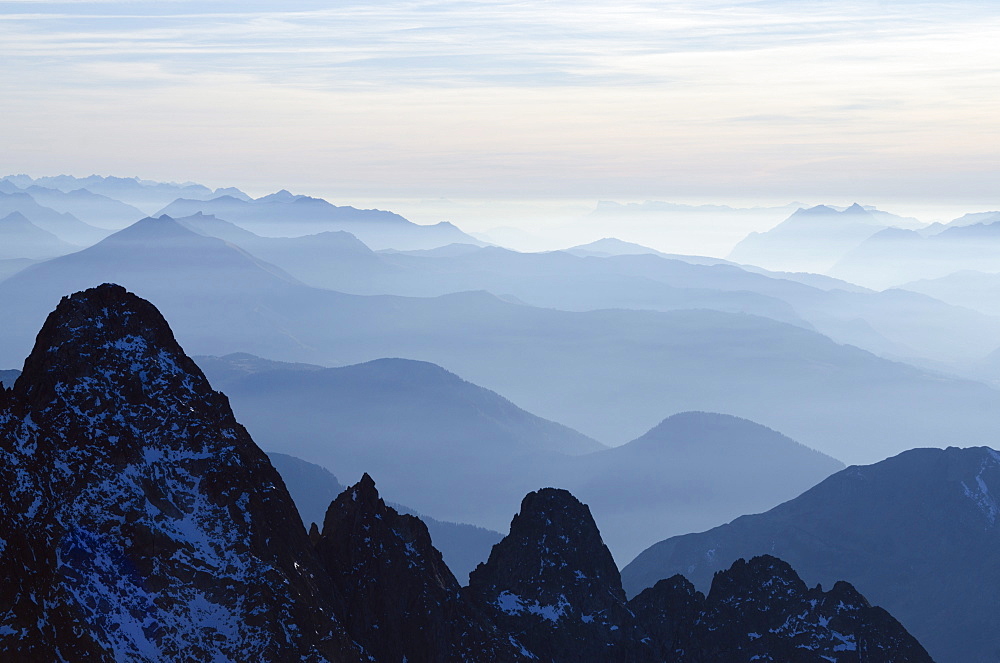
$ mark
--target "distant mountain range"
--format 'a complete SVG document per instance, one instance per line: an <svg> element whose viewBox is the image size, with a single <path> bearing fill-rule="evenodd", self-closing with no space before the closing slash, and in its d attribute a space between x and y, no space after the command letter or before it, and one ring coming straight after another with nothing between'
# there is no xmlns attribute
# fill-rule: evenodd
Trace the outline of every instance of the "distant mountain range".
<svg viewBox="0 0 1000 663"><path fill-rule="evenodd" d="M639 244L623 241L613 237L607 237L593 242L564 249L564 252L581 257L605 257L625 255L643 255L648 254L657 255L664 258L681 260L693 264L713 265L720 264L735 264L726 260L704 256L693 256L665 253Z"/></svg>
<svg viewBox="0 0 1000 663"><path fill-rule="evenodd" d="M225 195L246 199L250 198L236 188L223 188L212 190L200 184L190 183L179 184L129 178L93 175L81 178L65 175L34 178L24 175L9 175L2 179L22 189L36 186L68 193L72 193L82 189L91 193L118 201L143 211L140 216L131 220L135 221L145 214L149 214L178 198L205 199Z"/></svg>
<svg viewBox="0 0 1000 663"><path fill-rule="evenodd" d="M396 214L380 210L363 210L347 206L336 206L322 199L293 194L284 190L253 200L244 200L230 196L223 196L207 200L177 199L157 214L179 218L191 216L198 213L215 216L262 236L277 237L294 237L332 231L348 231L371 248L421 249L435 247L457 242L480 244L478 240L462 232L450 223L442 222L432 226L417 225Z"/></svg>
<svg viewBox="0 0 1000 663"><path fill-rule="evenodd" d="M923 294L945 302L975 310L985 314L1000 317L1000 272L986 272L971 270L960 270L935 279L923 279L901 284L899 289ZM995 265L996 269L1000 271L1000 265Z"/></svg>
<svg viewBox="0 0 1000 663"><path fill-rule="evenodd" d="M76 251L79 247L63 241L53 234L32 223L21 212L15 211L0 219L0 259L6 260L21 259L44 259Z"/></svg>
<svg viewBox="0 0 1000 663"><path fill-rule="evenodd" d="M916 219L907 219L856 204L842 210L823 205L797 210L783 222L763 233L751 233L734 247L728 258L733 261L784 271L825 273L845 254L878 232L891 225L917 225Z"/></svg>
<svg viewBox="0 0 1000 663"><path fill-rule="evenodd" d="M551 484L567 488L590 505L620 564L627 562L656 540L656 533L669 531L681 533L704 530L713 523L725 523L742 514L761 512L786 500L843 468L843 463L804 446L775 431L745 419L715 413L685 412L669 417L639 438L619 447L567 459L554 469Z"/></svg>
<svg viewBox="0 0 1000 663"><path fill-rule="evenodd" d="M498 393L543 418L561 422L602 442L616 444L635 438L672 413L694 410L731 413L781 431L808 446L849 462L875 461L913 444L935 445L955 436L986 444L1000 429L994 413L1000 406L1000 393L983 385L931 374L835 343L815 332L754 316L697 310L659 312L620 310L568 312L505 302L487 293L460 293L434 298L355 296L307 287L282 270L216 238L200 236L167 217L144 220L83 251L33 265L0 282L0 305L8 317L0 332L0 365L15 366L26 351L47 310L63 293L106 281L118 281L156 301L173 320L184 343L198 354L225 355L239 350L274 359L329 365L352 364L391 356L431 362Z"/></svg>
<svg viewBox="0 0 1000 663"><path fill-rule="evenodd" d="M359 476L365 472L380 476L383 492L393 499L434 517L498 529L508 521L510 504L544 477L553 456L588 453L606 447L573 430L525 412L497 394L467 382L433 364L401 359L382 359L358 365L314 371L284 370L261 372L217 384L230 398L237 415L265 448L290 454L334 469L343 476Z"/></svg>
<svg viewBox="0 0 1000 663"><path fill-rule="evenodd" d="M104 229L121 229L147 216L141 210L118 200L83 189L72 190L68 192L32 185L23 190L39 204L62 213L68 213L90 225Z"/></svg>
<svg viewBox="0 0 1000 663"><path fill-rule="evenodd" d="M1000 330L999 320L908 293L876 293L828 277L752 270L720 261L684 256L671 257L637 245L624 246L616 240L602 240L603 256L560 251L526 254L495 247L452 245L427 251L373 252L347 233L325 233L294 238L263 238L218 218L201 214L179 219L179 223L199 233L232 242L256 256L277 265L309 285L357 294L387 294L428 297L470 290L486 290L507 299L536 306L575 311L615 308L654 310L704 309L754 314L816 330L842 343L849 343L889 358L920 358L940 362L962 362L979 358L996 348Z"/></svg>
<svg viewBox="0 0 1000 663"><path fill-rule="evenodd" d="M536 485L561 485L586 499L605 524L606 539L621 563L668 534L712 527L749 511L762 511L794 496L844 466L840 463L752 422L718 414L686 413L669 418L637 441L609 450L576 432L522 411L501 397L428 363L388 358L350 367L319 370L313 368L265 369L247 357L198 359L213 385L228 394L236 414L265 448L292 454L355 476L367 472L383 477L384 493L424 514L501 530L509 517L509 504ZM229 365L250 366L242 377Z"/></svg>
<svg viewBox="0 0 1000 663"><path fill-rule="evenodd" d="M643 244L668 247L671 252L682 253L700 252L715 256L721 256L728 252L749 228L769 228L786 218L802 205L795 203L772 207L734 207L726 205L692 205L653 200L625 203L602 200L597 203L592 212L574 222L574 230L605 234L614 228L614 236Z"/></svg>
<svg viewBox="0 0 1000 663"><path fill-rule="evenodd" d="M831 268L829 274L867 285L884 288L916 280L936 279L967 270L993 272L1000 270L996 257L1000 247L1000 213L993 212L982 215L969 215L946 225L919 231L890 228L877 233L845 255Z"/></svg>
<svg viewBox="0 0 1000 663"><path fill-rule="evenodd" d="M838 579L847 579L873 601L887 608L943 663L984 663L995 660L1000 647L1000 577L994 560L999 541L1000 453L988 448L949 449L915 449L873 465L846 468L792 500L759 515L749 515L708 531L671 538L649 548L623 570L624 585L631 595L679 572L702 588L737 559L767 553L789 561L807 583L821 582L826 586Z"/></svg>
<svg viewBox="0 0 1000 663"><path fill-rule="evenodd" d="M577 311L611 308L662 310L698 308L755 314L819 331L838 342L852 344L888 358L957 370L995 350L1000 321L913 295L871 293L844 281L812 274L767 271L757 267L742 267L713 258L664 254L642 246L610 238L562 252L523 254L486 246L477 252L469 237L448 224L421 227L389 212L335 206L323 200L281 192L253 200L241 192L113 178L39 178L9 177L1 181L4 195L21 198L16 206L33 222L76 245L88 246L140 212L135 207L80 187L163 194L191 192L195 197L175 200L168 209L216 209L266 233L278 217L285 228L311 234L293 238L264 237L222 218L197 212L180 220L189 229L236 244L258 258L274 264L309 285L350 293L432 296L468 290L487 290L509 301ZM866 216L883 221L909 221L858 205L843 211L820 206L791 217L787 224L841 227L840 217L824 220L826 216ZM317 232L332 227L349 229L377 248L385 243L398 247L396 251L377 254L344 230ZM970 215L941 229L968 232L973 220L983 224L989 215ZM43 255L8 242L8 258L21 260ZM648 203L641 209L676 210L682 207ZM0 270L0 279L21 267L10 263ZM69 212L76 212L97 225L85 224ZM40 206L29 191L51 207Z"/></svg>
<svg viewBox="0 0 1000 663"><path fill-rule="evenodd" d="M83 222L72 214L59 212L39 204L32 196L24 192L6 193L0 192L0 219L12 213L18 213L38 227L73 245L87 246L96 242L110 234L109 230L96 227ZM31 257L24 255L16 257Z"/></svg>

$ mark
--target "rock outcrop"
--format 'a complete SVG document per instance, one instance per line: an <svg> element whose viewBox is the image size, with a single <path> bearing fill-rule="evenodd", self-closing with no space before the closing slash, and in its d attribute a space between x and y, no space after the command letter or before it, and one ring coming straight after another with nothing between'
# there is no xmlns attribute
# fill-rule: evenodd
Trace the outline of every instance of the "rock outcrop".
<svg viewBox="0 0 1000 663"><path fill-rule="evenodd" d="M281 479L233 416L225 397L213 391L196 365L181 350L164 319L151 304L114 285L105 285L64 298L46 321L14 387L4 392L0 409L0 479L7 488L0 497L0 649L17 660L165 661L170 660L358 660L360 655L335 618L335 595L320 567Z"/></svg>
<svg viewBox="0 0 1000 663"><path fill-rule="evenodd" d="M370 476L365 474L359 483L345 490L329 507L316 547L323 565L332 580L337 594L345 599L344 623L351 636L379 661L387 663L414 663L495 661L501 663L529 660L515 639L501 634L493 623L462 594L461 587L432 544L427 528L418 517L398 513L381 499Z"/></svg>

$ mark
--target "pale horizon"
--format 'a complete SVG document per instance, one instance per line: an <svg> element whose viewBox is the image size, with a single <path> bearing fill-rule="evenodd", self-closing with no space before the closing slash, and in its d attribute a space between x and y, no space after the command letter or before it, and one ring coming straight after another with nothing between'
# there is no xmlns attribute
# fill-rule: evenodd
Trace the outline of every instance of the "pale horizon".
<svg viewBox="0 0 1000 663"><path fill-rule="evenodd" d="M250 3L53 2L16 0L0 3L0 54L8 65L0 74L5 89L17 91L0 99L5 128L0 144L5 172L137 175L156 180L192 179L213 186L238 186L258 195L274 187L356 203L381 200L653 200L712 203L746 201L876 204L906 200L909 208L990 209L1000 165L1000 62L993 54L1000 39L1000 10L980 3L879 2L821 3L756 2L572 3L517 4L393 3L384 6Z"/></svg>

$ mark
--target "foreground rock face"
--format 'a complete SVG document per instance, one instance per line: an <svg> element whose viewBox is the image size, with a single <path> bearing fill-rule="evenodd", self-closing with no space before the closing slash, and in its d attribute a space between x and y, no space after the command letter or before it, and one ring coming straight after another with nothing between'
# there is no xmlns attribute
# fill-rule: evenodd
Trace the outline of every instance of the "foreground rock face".
<svg viewBox="0 0 1000 663"><path fill-rule="evenodd" d="M818 586L809 590L787 563L767 555L746 561L739 559L731 568L716 575L707 598L681 576L663 580L634 598L629 605L654 642L658 643L663 660L706 663L737 661L821 661L887 663L894 661L931 661L919 644L900 624L881 608L873 607L847 582L839 582L827 593Z"/></svg>
<svg viewBox="0 0 1000 663"><path fill-rule="evenodd" d="M826 594L818 587L809 590L788 564L768 555L735 562L731 568L716 575L707 598L681 575L665 580L626 603L619 573L587 508L565 490L545 489L528 495L511 524L510 534L494 548L489 560L471 573L468 593L490 612L501 630L516 635L540 660L558 663L582 660L615 662L672 661L687 663L727 663L759 660L817 662L924 662L932 660L916 640L884 610L872 606L847 582L839 582Z"/></svg>
<svg viewBox="0 0 1000 663"><path fill-rule="evenodd" d="M924 650L886 612L870 606L851 586L840 582L829 593L807 588L786 563L771 557L754 558L717 574L707 599L678 575L626 602L619 573L588 509L565 490L543 489L526 496L509 534L471 575L470 587L463 591L436 551L422 522L385 506L368 475L332 502L322 528L307 535L281 478L234 418L224 395L213 391L197 366L183 353L157 309L116 285L104 285L63 299L45 323L13 389L0 388L0 532L0 659L23 661L160 661L494 662L725 662L759 660L929 662Z"/></svg>
<svg viewBox="0 0 1000 663"><path fill-rule="evenodd" d="M426 526L418 517L398 513L380 499L373 480L366 474L358 484L347 489L330 505L316 547L323 565L333 581L335 591L345 599L345 624L351 636L379 661L398 663L405 661L412 663L495 661L499 663L529 660L513 638L502 636L492 622L463 596L460 586L431 542Z"/></svg>
<svg viewBox="0 0 1000 663"><path fill-rule="evenodd" d="M527 494L522 503L520 512L512 521L509 535L493 548L489 560L470 574L469 594L489 611L502 630L519 635L527 648L545 661L624 661L649 660L651 652L644 644L626 603L618 569L596 526L589 509L564 490L549 488Z"/></svg>
<svg viewBox="0 0 1000 663"><path fill-rule="evenodd" d="M835 474L803 494L764 513L744 516L711 530L667 539L649 548L622 570L623 583L631 596L663 579L680 573L706 592L714 575L739 559L770 553L788 562L807 583L833 587L837 580L848 579L866 598L890 611L940 663L995 663L1000 657L1000 610L996 609L1000 586L1000 567L996 563L1000 540L1000 452L984 447L912 450L869 466L853 466Z"/></svg>
<svg viewBox="0 0 1000 663"><path fill-rule="evenodd" d="M4 650L25 660L357 660L359 654L333 616L335 600L280 478L232 415L226 398L212 390L196 365L183 353L155 307L116 286L106 285L63 299L44 325L13 389L0 396L0 480L7 488L1 496L0 629Z"/></svg>

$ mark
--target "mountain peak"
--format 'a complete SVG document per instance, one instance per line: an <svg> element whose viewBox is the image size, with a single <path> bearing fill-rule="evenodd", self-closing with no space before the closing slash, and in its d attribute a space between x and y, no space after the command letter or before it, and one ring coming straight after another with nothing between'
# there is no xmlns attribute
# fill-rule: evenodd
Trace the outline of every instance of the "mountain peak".
<svg viewBox="0 0 1000 663"><path fill-rule="evenodd" d="M506 639L499 635L462 594L460 586L433 545L426 526L416 517L399 513L381 501L371 477L366 472L360 481L340 494L328 508L321 533L311 532L320 561L332 580L337 595L344 597L345 625L354 641L362 644L367 652L379 661L469 661L486 660L508 663L524 660Z"/></svg>
<svg viewBox="0 0 1000 663"><path fill-rule="evenodd" d="M788 563L773 556L764 554L752 558L748 561L742 558L736 560L728 570L716 572L709 595L713 603L732 606L738 603L741 610L746 611L749 605L762 606L761 610L770 610L776 605L775 601L782 603L801 600L808 590L806 585Z"/></svg>
<svg viewBox="0 0 1000 663"><path fill-rule="evenodd" d="M30 224L30 221L20 212L16 210L0 219L0 223L12 225L19 225Z"/></svg>
<svg viewBox="0 0 1000 663"><path fill-rule="evenodd" d="M470 586L481 591L509 591L519 594L546 595L557 587L559 593L573 586L583 587L595 583L620 587L620 576L611 554L605 545L588 506L580 502L566 489L544 488L527 494L522 501L520 512L513 518L508 536L495 546L488 561L477 568L470 576ZM550 541L559 541L558 545L549 545ZM618 588L616 594L625 597Z"/></svg>
<svg viewBox="0 0 1000 663"><path fill-rule="evenodd" d="M91 389L90 381L99 380L115 384L127 398L135 388L149 389L168 374L173 374L190 389L192 379L207 383L195 363L183 353L165 319L153 305L116 284L107 283L62 298L55 310L49 315L38 334L34 348L25 361L23 372L15 387L24 398L47 400L79 379L85 379ZM95 369L98 365L107 367L116 366L118 371L105 370L98 376ZM138 373L148 379L139 384L133 377Z"/></svg>
<svg viewBox="0 0 1000 663"><path fill-rule="evenodd" d="M563 489L545 488L528 494L522 501L520 513L513 518L508 536L494 546L487 562L478 566L470 575L469 594L490 611L502 631L518 634L527 648L545 660L601 660L596 653L612 645L626 651L639 646L632 617L625 603L619 572L587 506Z"/></svg>
<svg viewBox="0 0 1000 663"><path fill-rule="evenodd" d="M358 489L364 492L373 493L377 496L377 492L374 480L366 471L357 485Z"/></svg>
<svg viewBox="0 0 1000 663"><path fill-rule="evenodd" d="M5 584L0 584L4 634L21 632L17 660L173 660L182 655L196 660L271 660L279 650L290 660L316 659L316 651L346 652L329 660L356 660L350 640L328 613L334 602L282 480L233 415L224 396L212 390L196 365L181 350L163 317L152 304L112 283L64 297L47 319L9 399L11 407L0 413L0 463L7 488L0 499ZM23 423L11 425L10 413L17 412Z"/></svg>
<svg viewBox="0 0 1000 663"><path fill-rule="evenodd" d="M268 202L283 203L292 202L302 197L301 196L293 194L284 188L274 193L256 199L256 202Z"/></svg>
<svg viewBox="0 0 1000 663"><path fill-rule="evenodd" d="M173 217L164 214L157 217L146 217L110 235L107 239L130 240L142 239L154 241L192 236L196 234L186 228Z"/></svg>

